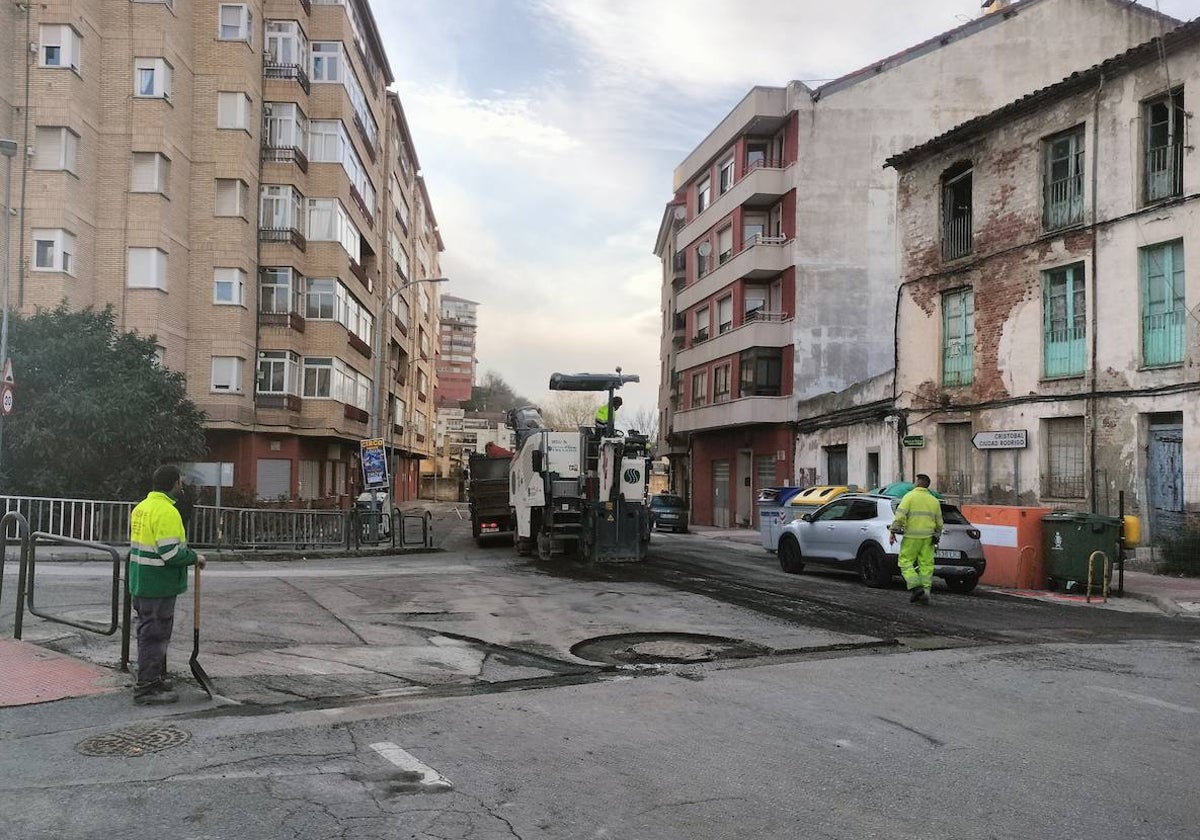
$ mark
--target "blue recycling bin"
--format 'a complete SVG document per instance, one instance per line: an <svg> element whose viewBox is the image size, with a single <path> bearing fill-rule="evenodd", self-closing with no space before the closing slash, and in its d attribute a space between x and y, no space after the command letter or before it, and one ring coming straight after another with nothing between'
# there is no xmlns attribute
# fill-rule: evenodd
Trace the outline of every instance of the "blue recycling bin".
<svg viewBox="0 0 1200 840"><path fill-rule="evenodd" d="M765 488L761 490L756 501L759 518L759 526L761 543L764 548L773 552L777 549L779 539L782 529L791 519L790 515L784 518L785 506L802 489L798 487L779 487L775 488Z"/></svg>

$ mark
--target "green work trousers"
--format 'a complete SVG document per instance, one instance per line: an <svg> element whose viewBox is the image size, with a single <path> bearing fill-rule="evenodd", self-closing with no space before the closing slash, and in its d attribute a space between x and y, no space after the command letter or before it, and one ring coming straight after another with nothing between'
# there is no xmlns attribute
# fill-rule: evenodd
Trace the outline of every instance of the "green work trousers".
<svg viewBox="0 0 1200 840"><path fill-rule="evenodd" d="M909 591L920 587L927 590L931 590L934 565L934 548L931 536L922 538L905 536L902 539L898 564Z"/></svg>

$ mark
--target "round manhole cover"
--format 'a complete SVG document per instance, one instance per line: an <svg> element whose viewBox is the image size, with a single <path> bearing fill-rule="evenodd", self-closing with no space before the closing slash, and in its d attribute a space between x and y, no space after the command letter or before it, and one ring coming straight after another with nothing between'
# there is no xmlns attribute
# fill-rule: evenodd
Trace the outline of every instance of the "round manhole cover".
<svg viewBox="0 0 1200 840"><path fill-rule="evenodd" d="M190 733L175 726L151 725L139 725L86 739L75 746L78 753L89 756L138 756L171 748L184 743L190 739Z"/></svg>
<svg viewBox="0 0 1200 840"><path fill-rule="evenodd" d="M680 633L637 633L607 636L586 640L575 645L571 650L575 656L592 661L619 664L647 664L686 663L759 656L771 653L769 648L745 641L709 635Z"/></svg>

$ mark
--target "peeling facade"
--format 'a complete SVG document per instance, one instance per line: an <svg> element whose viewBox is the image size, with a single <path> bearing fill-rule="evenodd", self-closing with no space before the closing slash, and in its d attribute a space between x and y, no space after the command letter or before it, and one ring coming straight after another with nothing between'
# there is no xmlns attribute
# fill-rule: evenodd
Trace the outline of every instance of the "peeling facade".
<svg viewBox="0 0 1200 840"><path fill-rule="evenodd" d="M1193 22L889 160L899 173L898 216L902 259L896 400L907 433L926 437L916 463L948 495L969 501L1071 508L1117 514L1122 494L1126 511L1141 514L1152 539L1172 529L1187 510L1200 510L1200 335L1196 315L1200 292L1200 167L1187 139L1194 127L1189 105L1200 93L1200 25ZM987 450L987 432L1025 431L1024 448Z"/></svg>

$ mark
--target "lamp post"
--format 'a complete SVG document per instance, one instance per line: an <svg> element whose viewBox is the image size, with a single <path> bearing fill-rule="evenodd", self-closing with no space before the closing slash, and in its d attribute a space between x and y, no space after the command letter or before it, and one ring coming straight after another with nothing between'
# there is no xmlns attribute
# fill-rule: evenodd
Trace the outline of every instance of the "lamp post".
<svg viewBox="0 0 1200 840"><path fill-rule="evenodd" d="M372 381L372 391L370 423L370 437L374 439L379 437L380 398L384 392L379 385L382 376L383 324L394 299L400 294L413 286L424 283L433 284L447 282L449 278L443 277L433 277L406 280L390 292L386 298L381 311L374 324L375 339L374 344L374 375ZM372 539L377 539L380 520L377 490L373 488L371 492L371 508L372 512L370 533ZM391 484L396 478L389 472L388 500L391 495Z"/></svg>
<svg viewBox="0 0 1200 840"><path fill-rule="evenodd" d="M13 214L11 204L11 178L12 160L18 150L17 141L10 139L0 139L0 153L5 159L5 194L3 210L3 243L2 292L1 292L3 312L0 318L0 366L6 365L8 358L9 304L11 249L10 220ZM3 415L0 413L0 461L2 461L2 447Z"/></svg>

